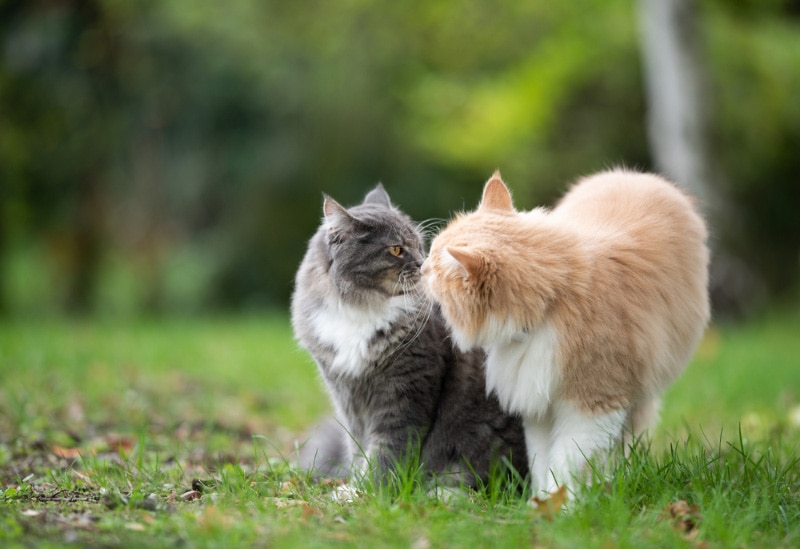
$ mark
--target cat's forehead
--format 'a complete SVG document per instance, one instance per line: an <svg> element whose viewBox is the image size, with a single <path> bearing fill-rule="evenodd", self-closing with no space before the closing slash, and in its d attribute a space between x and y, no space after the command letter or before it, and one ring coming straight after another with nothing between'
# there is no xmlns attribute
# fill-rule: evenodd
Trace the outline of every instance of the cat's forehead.
<svg viewBox="0 0 800 549"><path fill-rule="evenodd" d="M468 240L476 238L480 238L489 237L497 231L496 224L492 222L491 216L486 216L474 212L464 214L460 214L454 219L450 223L439 235L440 240L446 240L448 244L454 244L456 240Z"/></svg>
<svg viewBox="0 0 800 549"><path fill-rule="evenodd" d="M350 209L349 212L362 224L372 232L383 234L399 236L406 238L417 237L417 232L415 226L409 218L396 210L371 204L364 204Z"/></svg>

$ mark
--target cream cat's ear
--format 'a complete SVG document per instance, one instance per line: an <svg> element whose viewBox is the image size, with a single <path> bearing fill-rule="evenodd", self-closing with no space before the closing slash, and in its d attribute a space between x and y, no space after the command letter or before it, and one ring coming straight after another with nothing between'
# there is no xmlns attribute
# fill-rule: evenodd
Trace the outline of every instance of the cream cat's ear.
<svg viewBox="0 0 800 549"><path fill-rule="evenodd" d="M479 253L467 247L455 246L447 246L445 250L452 266L461 270L465 277L475 276L479 271L482 261Z"/></svg>
<svg viewBox="0 0 800 549"><path fill-rule="evenodd" d="M336 233L343 233L352 226L354 219L345 208L329 196L323 193L324 200L323 205L323 211L325 222L331 232Z"/></svg>
<svg viewBox="0 0 800 549"><path fill-rule="evenodd" d="M502 179L498 169L487 182L484 189L481 203L479 207L480 210L492 210L510 212L514 212L511 194Z"/></svg>

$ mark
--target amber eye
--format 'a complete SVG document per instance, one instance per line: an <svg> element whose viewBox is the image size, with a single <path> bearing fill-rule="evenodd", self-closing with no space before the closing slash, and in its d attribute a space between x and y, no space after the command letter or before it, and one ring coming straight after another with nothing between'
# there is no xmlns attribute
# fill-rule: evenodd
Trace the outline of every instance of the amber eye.
<svg viewBox="0 0 800 549"><path fill-rule="evenodd" d="M400 246L389 246L389 251L393 256L400 257L403 255L403 248Z"/></svg>

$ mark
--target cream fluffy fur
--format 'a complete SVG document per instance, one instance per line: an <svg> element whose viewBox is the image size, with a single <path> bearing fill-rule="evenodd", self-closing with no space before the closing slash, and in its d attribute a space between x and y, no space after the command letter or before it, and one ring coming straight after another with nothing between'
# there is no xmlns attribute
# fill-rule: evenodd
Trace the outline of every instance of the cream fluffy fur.
<svg viewBox="0 0 800 549"><path fill-rule="evenodd" d="M660 395L685 367L697 347L709 319L707 231L690 198L672 184L655 175L616 170L593 175L578 182L552 211L539 208L525 213L514 210L509 192L498 172L487 182L479 209L456 217L435 239L423 268L428 294L439 303L460 348L479 346L487 348L487 389L495 392L504 408L523 417L535 491L554 489L557 484L570 483L588 457L604 452L627 434L638 434L656 419Z"/></svg>

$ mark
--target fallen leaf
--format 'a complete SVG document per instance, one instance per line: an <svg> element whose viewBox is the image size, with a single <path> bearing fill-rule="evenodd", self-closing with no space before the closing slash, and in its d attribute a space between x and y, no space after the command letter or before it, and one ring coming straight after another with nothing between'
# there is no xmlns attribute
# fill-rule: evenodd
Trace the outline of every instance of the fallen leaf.
<svg viewBox="0 0 800 549"><path fill-rule="evenodd" d="M344 485L346 481L342 478L323 478L319 480L319 485L325 487L331 487Z"/></svg>
<svg viewBox="0 0 800 549"><path fill-rule="evenodd" d="M132 437L123 435L113 434L105 435L105 442L110 450L115 451L120 454L128 454L132 451L136 444L136 440Z"/></svg>
<svg viewBox="0 0 800 549"><path fill-rule="evenodd" d="M662 518L669 519L676 530L691 539L697 535L697 527L701 519L699 506L695 503L690 505L684 500L670 503L665 508L662 513Z"/></svg>
<svg viewBox="0 0 800 549"><path fill-rule="evenodd" d="M306 521L310 519L311 517L322 518L323 514L321 510L317 508L311 506L305 503L302 507L303 512L302 515L303 520Z"/></svg>
<svg viewBox="0 0 800 549"><path fill-rule="evenodd" d="M52 448L53 453L58 457L64 459L75 459L80 457L82 451L78 448L67 448L59 446L54 444Z"/></svg>
<svg viewBox="0 0 800 549"><path fill-rule="evenodd" d="M533 496L529 501L529 504L532 508L535 516L540 517L552 522L555 516L567 502L567 493L566 486L562 485L557 491L553 492L546 497Z"/></svg>

